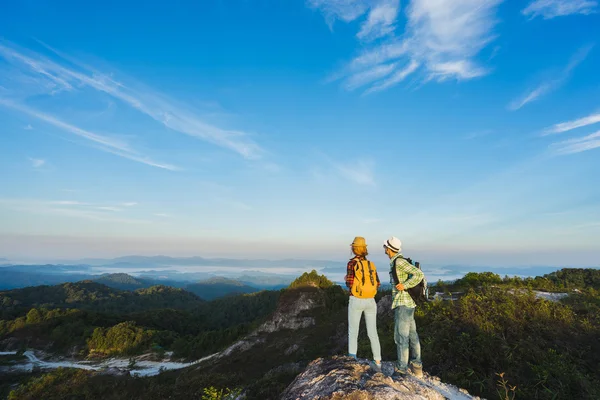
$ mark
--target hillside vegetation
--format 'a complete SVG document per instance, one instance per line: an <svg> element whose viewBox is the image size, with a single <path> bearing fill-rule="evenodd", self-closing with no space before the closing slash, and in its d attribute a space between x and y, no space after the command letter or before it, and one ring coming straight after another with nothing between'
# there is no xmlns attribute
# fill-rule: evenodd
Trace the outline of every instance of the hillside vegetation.
<svg viewBox="0 0 600 400"><path fill-rule="evenodd" d="M325 275L319 275L317 271L313 269L310 273L306 272L292 282L289 286L290 289L303 287L310 286L319 288L324 289L331 287L334 285Z"/></svg>
<svg viewBox="0 0 600 400"><path fill-rule="evenodd" d="M273 331L252 347L239 349L224 357L193 368L167 372L155 377L141 379L100 375L82 371L55 371L31 379L12 394L14 399L36 399L43 393L45 399L127 399L200 398L205 389L245 388L247 399L276 399L306 364L314 358L347 353L347 291L313 272L302 275L284 291L268 291L199 303L194 309L176 308L150 309L124 314L103 314L84 307L78 309L30 310L16 320L4 321L0 339L17 338L21 343L61 327L63 320L80 327L55 333L56 338L69 336L65 332L80 334L87 351L103 356L111 354L132 354L158 346L176 351L177 356L196 359L220 349L249 333L272 314L279 301L277 316L282 323L288 320L283 313L301 309L299 318L312 318L314 322L303 327ZM470 393L490 399L595 399L600 397L600 297L597 270L565 269L545 276L528 279L501 277L491 273L469 274L454 283L453 289L463 288L464 294L456 301L431 301L418 308L416 314L425 371L438 376L444 381L468 389ZM378 319L378 327L384 360L396 360L396 351L393 335L393 314L384 301ZM540 299L530 289L568 291L569 296L556 303ZM370 358L370 346L363 320L361 324L358 356ZM391 292L380 291L375 299L380 302ZM12 294L11 299L23 298L22 294ZM302 308L308 300L313 308ZM104 310L103 300L97 304Z"/></svg>
<svg viewBox="0 0 600 400"><path fill-rule="evenodd" d="M2 305L2 318L0 322L0 343L10 343L11 348L28 347L41 348L54 352L75 351L81 356L133 355L155 350L163 353L165 348L174 351L176 357L192 359L217 351L247 333L274 310L280 293L276 291L255 293L251 295L235 296L206 302L185 290L162 286L155 286L133 292L120 291L92 282L51 286L44 286L0 292L0 301Z"/></svg>

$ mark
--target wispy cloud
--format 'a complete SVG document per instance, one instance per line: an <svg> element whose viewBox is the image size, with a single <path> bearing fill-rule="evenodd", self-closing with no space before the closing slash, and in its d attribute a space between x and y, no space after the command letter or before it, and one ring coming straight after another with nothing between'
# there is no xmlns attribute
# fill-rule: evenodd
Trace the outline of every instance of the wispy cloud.
<svg viewBox="0 0 600 400"><path fill-rule="evenodd" d="M22 129L26 130L33 130L33 128L31 124L29 124Z"/></svg>
<svg viewBox="0 0 600 400"><path fill-rule="evenodd" d="M45 166L46 161L42 159L29 158L29 162L30 161L33 168L38 168L43 166L44 164Z"/></svg>
<svg viewBox="0 0 600 400"><path fill-rule="evenodd" d="M101 211L121 212L122 210L122 209L117 207L109 206L99 206L94 208Z"/></svg>
<svg viewBox="0 0 600 400"><path fill-rule="evenodd" d="M180 168L169 164L160 163L156 162L145 156L140 154L129 147L125 142L89 131L63 121L53 116L38 111L22 104L19 104L9 100L0 98L0 105L9 108L16 110L27 115L38 119L63 130L64 131L84 138L94 143L95 147L106 152L148 165L173 171Z"/></svg>
<svg viewBox="0 0 600 400"><path fill-rule="evenodd" d="M492 131L494 130L487 129L485 130L484 130L472 132L463 136L463 139L467 140L471 140L489 135L494 132Z"/></svg>
<svg viewBox="0 0 600 400"><path fill-rule="evenodd" d="M404 80L408 76L414 72L419 67L419 63L415 60L411 60L408 65L404 68L397 71L390 77L384 80L379 83L375 84L370 88L365 91L365 94L375 93L389 88Z"/></svg>
<svg viewBox="0 0 600 400"><path fill-rule="evenodd" d="M44 44L50 50L56 54L57 59L53 60L31 51L26 54L14 46L10 47L0 44L0 53L6 60L50 79L63 90L72 90L76 87L88 87L107 94L121 101L174 131L198 138L233 151L248 159L259 159L263 153L263 149L249 138L248 134L242 131L223 129L205 122L199 118L196 112L184 104L169 98L149 88L130 82L126 84L115 80L112 75L104 73L77 60L67 56ZM76 67L66 67L67 62Z"/></svg>
<svg viewBox="0 0 600 400"><path fill-rule="evenodd" d="M229 206L230 208L239 210L246 211L252 210L252 207L242 201L226 197L220 196L215 196L214 200L220 204L223 205Z"/></svg>
<svg viewBox="0 0 600 400"><path fill-rule="evenodd" d="M586 15L595 13L598 5L598 1L584 0L534 0L524 9L522 10L522 14L530 17L530 19L540 16L546 19L551 19L556 17L565 16L576 14L582 14Z"/></svg>
<svg viewBox="0 0 600 400"><path fill-rule="evenodd" d="M122 217L114 217L113 212L119 211L116 207L66 200L61 201L47 200L19 199L14 199L0 198L0 207L5 207L13 210L37 214L54 215L91 220L101 222L108 222L134 224L142 224L149 223L149 221L141 219Z"/></svg>
<svg viewBox="0 0 600 400"><path fill-rule="evenodd" d="M567 132L579 128L584 127L598 123L600 123L600 113L595 113L588 116L578 119L570 121L559 123L547 128L543 131L542 136Z"/></svg>
<svg viewBox="0 0 600 400"><path fill-rule="evenodd" d="M50 204L63 205L87 205L87 203L82 203L78 201L65 200L61 200L59 201L50 201Z"/></svg>
<svg viewBox="0 0 600 400"><path fill-rule="evenodd" d="M390 88L398 84L411 75L422 71L424 81L434 81L441 82L449 79L466 80L486 75L490 71L479 65L475 58L494 38L493 31L497 22L495 17L497 6L504 0L412 0L406 9L407 21L403 34L395 35L395 25L400 3L380 0L349 1L335 0L310 0L309 5L321 9L329 23L336 18L346 22L354 21L370 10L366 20L361 26L358 37L374 39L384 36L391 36L390 40L382 41L364 50L356 57L338 74L332 80L345 79L343 86L350 91L366 85L371 85L365 93L372 93Z"/></svg>
<svg viewBox="0 0 600 400"><path fill-rule="evenodd" d="M345 22L349 22L353 21L365 13L369 8L370 1L366 0L307 0L307 4L311 7L320 9L325 16L326 22L332 30L335 20L339 19Z"/></svg>
<svg viewBox="0 0 600 400"><path fill-rule="evenodd" d="M367 19L362 25L360 30L357 35L358 38L365 41L370 41L384 37L394 33L395 25L399 10L400 2L399 0L382 0L377 4L373 5L369 12Z"/></svg>
<svg viewBox="0 0 600 400"><path fill-rule="evenodd" d="M352 182L360 185L375 186L376 184L374 177L374 163L369 161L360 160L351 164L343 164L334 162L330 162L338 173L346 179Z"/></svg>
<svg viewBox="0 0 600 400"><path fill-rule="evenodd" d="M550 146L554 148L557 154L571 154L578 153L594 149L600 147L600 131L599 131L583 137L571 139L551 144Z"/></svg>
<svg viewBox="0 0 600 400"><path fill-rule="evenodd" d="M170 218L171 216L170 214L162 213L154 213L153 215L158 217L165 218Z"/></svg>
<svg viewBox="0 0 600 400"><path fill-rule="evenodd" d="M579 64L585 60L593 47L592 44L579 49L572 57L567 66L556 76L540 84L520 97L514 100L509 104L508 109L515 111L547 94L563 85L569 78L572 72Z"/></svg>

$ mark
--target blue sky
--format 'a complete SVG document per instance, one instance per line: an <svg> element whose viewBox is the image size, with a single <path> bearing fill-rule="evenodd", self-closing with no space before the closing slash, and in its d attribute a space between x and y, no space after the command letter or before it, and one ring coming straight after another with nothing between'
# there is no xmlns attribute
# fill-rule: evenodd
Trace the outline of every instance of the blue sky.
<svg viewBox="0 0 600 400"><path fill-rule="evenodd" d="M362 0L252 1L152 2L137 6L111 1L101 3L35 1L5 2L0 15L0 258L108 257L129 254L152 254L279 258L292 257L344 259L354 235L365 236L377 258L382 241L392 234L403 240L405 252L426 262L498 265L598 265L600 230L600 43L600 4L589 0L535 0L527 2L492 0Z"/></svg>

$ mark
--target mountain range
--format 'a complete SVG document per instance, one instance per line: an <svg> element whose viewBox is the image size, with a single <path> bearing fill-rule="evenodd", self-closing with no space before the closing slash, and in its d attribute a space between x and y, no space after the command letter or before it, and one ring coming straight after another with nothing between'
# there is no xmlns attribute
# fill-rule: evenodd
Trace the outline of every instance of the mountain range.
<svg viewBox="0 0 600 400"><path fill-rule="evenodd" d="M149 267L172 266L207 266L230 267L259 268L290 267L288 268L313 268L318 269L333 266L346 265L343 263L326 260L294 259L269 260L267 259L243 259L221 258L206 258L198 256L188 257L173 257L160 255L154 256L142 256L133 255L109 259L95 258L87 258L76 260L59 260L56 264L73 265L106 266L122 267L123 266L144 266Z"/></svg>
<svg viewBox="0 0 600 400"><path fill-rule="evenodd" d="M99 274L89 265L62 265L48 264L46 265L10 265L1 267L0 272L2 276L0 283L0 290L23 288L28 286L53 285L68 282L78 282L84 280L92 280L116 289L133 290L159 285L183 288L193 285L190 290L194 292L206 291L204 298L210 299L233 293L250 293L265 289L276 290L288 286L295 276L269 273L257 271L239 271L237 279L230 278L207 273L182 273L170 271L143 271L137 276L121 272Z"/></svg>

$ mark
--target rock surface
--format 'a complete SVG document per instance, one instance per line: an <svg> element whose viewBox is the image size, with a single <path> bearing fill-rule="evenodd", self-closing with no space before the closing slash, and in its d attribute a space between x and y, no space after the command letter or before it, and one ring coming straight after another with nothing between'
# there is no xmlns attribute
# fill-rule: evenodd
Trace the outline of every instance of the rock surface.
<svg viewBox="0 0 600 400"><path fill-rule="evenodd" d="M281 396L281 400L335 400L339 399L366 400L479 400L479 397L471 396L463 389L441 383L437 378L426 375L421 379L408 375L404 377L390 376L393 372L393 363L384 363L383 373L377 373L370 368L366 360L356 361L352 358L340 356L335 356L330 358L320 358L310 363L304 372L297 377Z"/></svg>
<svg viewBox="0 0 600 400"><path fill-rule="evenodd" d="M314 291L294 291L285 294L280 301L277 308L270 319L258 328L257 332L263 332L270 333L285 329L290 329L294 330L308 328L316 323L314 317L308 316L302 316L302 313L322 305L322 300L318 288Z"/></svg>
<svg viewBox="0 0 600 400"><path fill-rule="evenodd" d="M198 363L210 360L213 362L218 359L229 356L232 354L246 351L259 344L265 343L268 334L284 330L295 330L308 328L315 325L315 317L304 315L306 311L323 306L323 297L321 291L317 288L310 288L314 290L307 290L305 288L301 290L290 290L282 296L275 311L271 317L254 331L222 351L206 357L198 361ZM296 344L292 344L286 347L284 354L289 355L297 351L300 347Z"/></svg>

